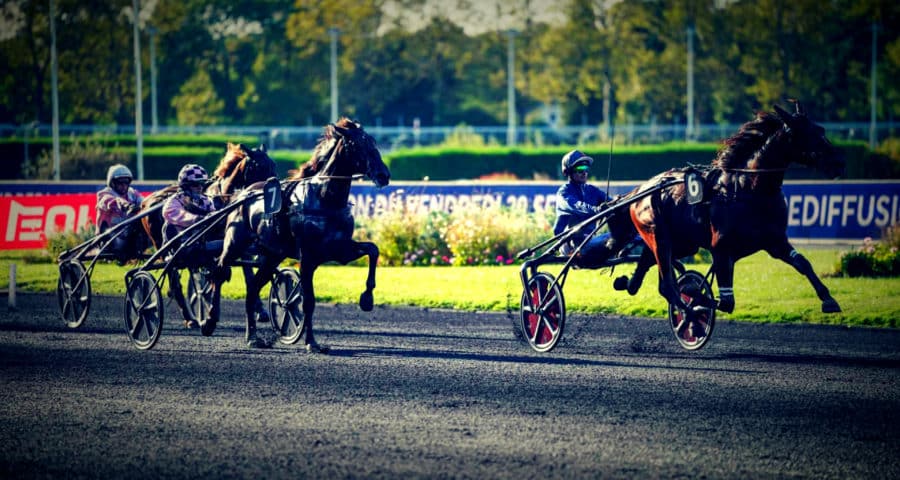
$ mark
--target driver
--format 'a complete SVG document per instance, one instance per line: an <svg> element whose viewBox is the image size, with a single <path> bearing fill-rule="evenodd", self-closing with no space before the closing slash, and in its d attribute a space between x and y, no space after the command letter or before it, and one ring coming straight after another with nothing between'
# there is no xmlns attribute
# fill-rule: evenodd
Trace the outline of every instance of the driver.
<svg viewBox="0 0 900 480"><path fill-rule="evenodd" d="M558 235L568 229L572 228L603 210L610 199L607 194L595 186L588 184L587 179L594 160L579 150L572 150L563 156L561 162L562 172L569 180L558 189L556 197L556 221L554 225L554 235ZM605 232L594 236L579 250L577 262L582 267L600 267L614 253L618 251L624 244L620 242L609 233ZM592 227L587 226L572 237L570 241L562 246L561 253L565 255L571 255L590 233ZM611 215L609 226L614 226Z"/></svg>
<svg viewBox="0 0 900 480"><path fill-rule="evenodd" d="M129 168L122 164L116 164L109 167L106 180L106 187L96 193L96 234L100 234L121 223L136 213L140 208L143 198L139 192L131 187L133 176ZM132 238L139 231L128 226L129 230L125 235L117 234L115 238L111 239L110 250L115 253L126 254L129 246L136 245L137 239Z"/></svg>
<svg viewBox="0 0 900 480"><path fill-rule="evenodd" d="M167 199L164 205L162 214L165 222L163 228L163 239L167 242L188 227L196 223L217 209L211 198L203 194L203 189L209 178L205 169L201 166L194 164L188 164L181 169L178 175L178 191ZM206 242L204 250L208 253L218 253L222 247L222 239Z"/></svg>

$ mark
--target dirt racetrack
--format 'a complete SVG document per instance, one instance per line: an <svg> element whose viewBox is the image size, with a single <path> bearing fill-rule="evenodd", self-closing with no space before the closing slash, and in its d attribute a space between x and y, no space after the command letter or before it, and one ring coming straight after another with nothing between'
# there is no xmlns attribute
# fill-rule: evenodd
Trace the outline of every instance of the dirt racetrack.
<svg viewBox="0 0 900 480"><path fill-rule="evenodd" d="M709 345L699 353L680 350L663 321L577 315L569 317L565 341L550 354L536 354L514 338L508 315L379 308L365 314L353 306L320 305L316 315L319 342L333 347L330 356L307 354L295 345L254 351L243 348L242 306L227 301L224 320L212 338L181 328L170 305L162 338L152 351L137 351L122 331L122 299L95 296L90 317L80 330L69 330L58 317L55 296L19 294L17 310L0 318L0 477L5 478L523 478L900 478L900 331L799 325L754 325L720 321Z"/></svg>

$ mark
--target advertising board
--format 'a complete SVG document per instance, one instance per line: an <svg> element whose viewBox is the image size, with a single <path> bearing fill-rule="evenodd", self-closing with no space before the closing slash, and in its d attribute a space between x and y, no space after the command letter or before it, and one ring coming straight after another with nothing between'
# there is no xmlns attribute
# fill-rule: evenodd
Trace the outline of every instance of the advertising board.
<svg viewBox="0 0 900 480"><path fill-rule="evenodd" d="M788 235L793 240L827 242L861 241L865 237L878 238L883 227L900 222L900 181L834 181L830 182L786 182L783 191L788 209ZM368 182L360 182L353 185L350 198L356 218L379 216L400 209L408 213L419 214L435 211L450 213L456 210L473 208L484 210L501 207L530 212L552 212L555 208L555 194L560 184L547 182L486 183L476 182L397 182L378 190ZM69 232L92 225L95 219L95 193L103 187L101 183L81 182L42 183L32 182L0 182L0 250L44 248L47 236L59 232ZM608 187L611 195L624 194L636 186L636 182L614 182ZM136 183L135 187L145 194L163 188L167 183Z"/></svg>

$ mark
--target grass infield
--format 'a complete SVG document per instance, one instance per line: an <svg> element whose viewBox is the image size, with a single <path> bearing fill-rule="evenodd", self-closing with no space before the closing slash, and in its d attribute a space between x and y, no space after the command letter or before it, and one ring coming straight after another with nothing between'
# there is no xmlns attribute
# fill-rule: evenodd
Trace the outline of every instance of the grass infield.
<svg viewBox="0 0 900 480"><path fill-rule="evenodd" d="M735 270L736 311L729 315L719 312L718 318L757 322L800 322L854 326L898 327L900 323L900 278L822 278L844 310L839 314L821 314L819 301L807 280L787 265L759 253L737 262ZM522 292L518 266L486 266L482 267L378 267L375 294L376 304L486 311L518 311ZM615 276L631 272L632 266L618 268L611 277L609 270L572 270L563 289L568 310L587 313L612 313L663 318L667 312L667 304L658 294L656 268L651 269L640 292L635 297L613 290L612 281ZM364 287L367 267L327 265L317 271L315 281L317 300L321 303L355 304ZM56 263L26 263L12 252L4 252L0 257L0 289L7 290L9 285L9 264L17 263L17 287L20 292L55 292L58 275ZM105 262L96 267L90 281L94 294L123 295L125 288L123 277L128 268ZM833 270L841 251L830 249L801 249L820 276ZM244 293L242 274L235 268L232 281L224 286L223 295L228 298L242 298ZM559 266L549 265L541 270L555 275L559 272ZM688 267L706 273L709 265L695 264Z"/></svg>

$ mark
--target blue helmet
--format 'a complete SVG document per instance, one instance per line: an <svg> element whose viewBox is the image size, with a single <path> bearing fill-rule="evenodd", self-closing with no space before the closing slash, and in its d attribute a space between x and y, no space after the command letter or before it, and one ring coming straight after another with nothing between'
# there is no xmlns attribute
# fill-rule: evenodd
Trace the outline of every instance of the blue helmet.
<svg viewBox="0 0 900 480"><path fill-rule="evenodd" d="M567 176L571 174L572 171L576 166L584 164L591 166L593 162L593 159L582 152L578 150L573 150L562 156L561 167L562 173Z"/></svg>

